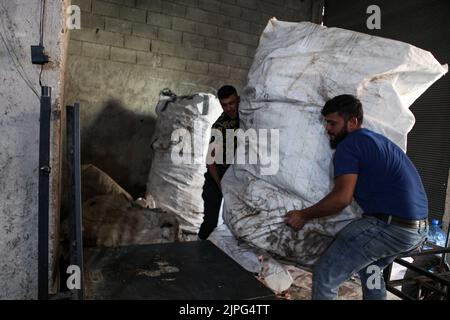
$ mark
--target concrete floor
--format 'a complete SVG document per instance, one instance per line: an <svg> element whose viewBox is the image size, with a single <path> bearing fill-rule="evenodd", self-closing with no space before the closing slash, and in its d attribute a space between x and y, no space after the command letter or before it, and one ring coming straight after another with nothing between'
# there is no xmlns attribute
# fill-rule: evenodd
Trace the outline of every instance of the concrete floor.
<svg viewBox="0 0 450 320"><path fill-rule="evenodd" d="M306 271L298 268L294 266L287 266L288 270L291 274L294 280L293 285L284 293L278 297L289 300L311 300L311 294L312 276L311 272ZM362 300L362 294L361 287L360 283L358 279L353 279L346 282L341 286L339 293L339 300ZM387 297L388 300L401 300L398 297L388 292Z"/></svg>

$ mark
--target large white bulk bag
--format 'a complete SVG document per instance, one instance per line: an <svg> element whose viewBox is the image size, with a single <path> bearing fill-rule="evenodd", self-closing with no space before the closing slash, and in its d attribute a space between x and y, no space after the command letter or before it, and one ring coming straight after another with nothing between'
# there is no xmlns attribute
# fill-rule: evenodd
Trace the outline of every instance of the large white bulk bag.
<svg viewBox="0 0 450 320"><path fill-rule="evenodd" d="M355 202L338 215L309 221L299 233L287 226L284 217L289 210L305 208L317 202L331 190L333 184L332 152L320 112L326 101L340 94L353 94L361 100L364 110L364 127L384 134L406 151L406 138L415 121L409 107L429 86L447 72L447 66L441 66L429 52L401 42L336 28L328 28L308 22L298 23L283 22L272 19L263 32L248 78L248 83L241 95L240 118L241 129L276 129L279 134L279 153L278 170L273 174L264 174L262 164L232 165L223 178L222 187L224 198L224 220L235 237L253 246L300 265L311 266L324 251L338 231L360 214L359 208Z"/></svg>
<svg viewBox="0 0 450 320"><path fill-rule="evenodd" d="M211 126L220 115L222 110L219 100L213 94L200 93L187 96L162 95L156 108L157 118L155 131L152 141L153 157L147 185L146 198L154 200L156 206L166 211L175 213L180 223L180 229L185 233L196 234L203 220L203 201L201 196L206 168L206 159L211 133Z"/></svg>

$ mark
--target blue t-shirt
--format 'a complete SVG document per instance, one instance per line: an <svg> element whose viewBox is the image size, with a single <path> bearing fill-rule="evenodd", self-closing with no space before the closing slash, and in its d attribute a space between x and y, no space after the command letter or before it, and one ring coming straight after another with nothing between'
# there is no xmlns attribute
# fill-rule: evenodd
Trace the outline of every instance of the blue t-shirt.
<svg viewBox="0 0 450 320"><path fill-rule="evenodd" d="M426 218L428 214L428 200L420 176L409 158L400 148L387 138L368 129L362 128L351 133L337 146L334 158L334 173L335 177L346 174L358 174L354 198L366 214L383 213L405 219L413 220Z"/></svg>

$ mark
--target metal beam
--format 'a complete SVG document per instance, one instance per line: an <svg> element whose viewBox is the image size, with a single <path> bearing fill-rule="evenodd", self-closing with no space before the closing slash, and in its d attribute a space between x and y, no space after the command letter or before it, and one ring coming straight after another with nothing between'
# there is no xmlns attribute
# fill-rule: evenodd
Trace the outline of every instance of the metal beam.
<svg viewBox="0 0 450 320"><path fill-rule="evenodd" d="M80 289L72 289L72 298L78 300L84 298L83 273L83 252L82 229L81 194L81 174L80 151L80 127L79 104L75 102L74 106L68 106L66 111L67 115L67 158L70 183L69 192L69 208L70 236L70 264L73 266L78 266L80 271Z"/></svg>
<svg viewBox="0 0 450 320"><path fill-rule="evenodd" d="M40 121L39 144L39 162L38 217L38 300L48 300L48 260L49 256L48 252L49 226L49 182L51 169L49 164L50 160L50 125L51 103L51 87L43 86L42 89L40 103Z"/></svg>

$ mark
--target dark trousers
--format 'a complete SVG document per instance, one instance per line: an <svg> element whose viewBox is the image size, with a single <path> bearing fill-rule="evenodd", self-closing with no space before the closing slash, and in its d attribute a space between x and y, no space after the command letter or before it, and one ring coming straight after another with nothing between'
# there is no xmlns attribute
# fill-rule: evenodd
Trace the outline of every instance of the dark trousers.
<svg viewBox="0 0 450 320"><path fill-rule="evenodd" d="M218 221L221 204L223 196L221 190L207 170L205 174L205 182L203 188L202 196L204 203L204 212L203 223L201 224L198 236L201 240L207 239L211 232L216 228ZM227 169L226 168L218 167L218 172L221 179Z"/></svg>

